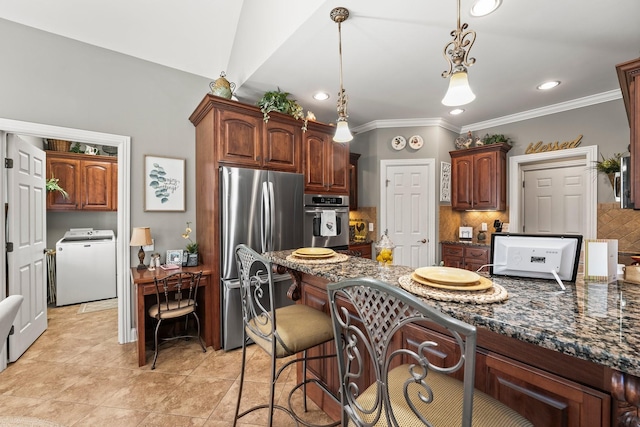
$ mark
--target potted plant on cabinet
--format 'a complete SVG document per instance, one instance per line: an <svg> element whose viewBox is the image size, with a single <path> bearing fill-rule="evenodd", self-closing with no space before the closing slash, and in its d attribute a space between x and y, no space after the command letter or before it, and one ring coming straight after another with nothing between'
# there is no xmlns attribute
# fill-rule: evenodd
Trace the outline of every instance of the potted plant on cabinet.
<svg viewBox="0 0 640 427"><path fill-rule="evenodd" d="M313 116L309 111L309 115L305 118L302 106L295 100L289 98L289 92L283 92L279 90L266 92L263 96L257 103L263 114L263 119L266 124L270 118L269 113L274 111L289 115L293 117L297 120L303 120L304 122L302 130L306 132L308 118Z"/></svg>
<svg viewBox="0 0 640 427"><path fill-rule="evenodd" d="M601 160L595 162L595 168L599 174L600 173L607 175L613 188L615 189L615 175L620 172L620 159L624 153L615 153L611 158L605 158L603 154L600 152Z"/></svg>

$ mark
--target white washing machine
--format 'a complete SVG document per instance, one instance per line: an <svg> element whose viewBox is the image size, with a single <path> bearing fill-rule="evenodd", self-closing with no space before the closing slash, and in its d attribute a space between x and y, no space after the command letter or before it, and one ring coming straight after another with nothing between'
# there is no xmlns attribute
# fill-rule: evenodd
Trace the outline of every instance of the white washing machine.
<svg viewBox="0 0 640 427"><path fill-rule="evenodd" d="M69 229L56 244L56 305L59 306L111 298L116 298L116 238L112 230L94 230L90 228Z"/></svg>

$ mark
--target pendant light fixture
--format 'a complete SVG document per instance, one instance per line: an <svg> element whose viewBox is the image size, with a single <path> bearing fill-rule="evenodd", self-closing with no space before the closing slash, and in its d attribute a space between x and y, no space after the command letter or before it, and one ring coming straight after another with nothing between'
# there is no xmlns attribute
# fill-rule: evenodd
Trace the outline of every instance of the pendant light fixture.
<svg viewBox="0 0 640 427"><path fill-rule="evenodd" d="M338 24L339 41L340 73L340 90L338 95L337 108L338 116L336 130L333 140L334 142L345 143L350 141L354 138L349 129L347 119L347 106L348 98L343 88L342 61L341 28L341 23L348 19L349 15L348 9L341 7L335 7L330 13L331 19Z"/></svg>
<svg viewBox="0 0 640 427"><path fill-rule="evenodd" d="M460 0L457 0L457 28L451 32L453 40L446 44L443 53L443 55L449 64L449 69L442 73L443 78L450 78L449 86L447 92L442 100L442 104L449 106L458 106L467 104L471 102L475 99L475 95L472 91L469 85L467 73L467 68L475 63L475 58L468 58L469 52L475 40L476 36L475 31L468 29L468 23L460 24Z"/></svg>

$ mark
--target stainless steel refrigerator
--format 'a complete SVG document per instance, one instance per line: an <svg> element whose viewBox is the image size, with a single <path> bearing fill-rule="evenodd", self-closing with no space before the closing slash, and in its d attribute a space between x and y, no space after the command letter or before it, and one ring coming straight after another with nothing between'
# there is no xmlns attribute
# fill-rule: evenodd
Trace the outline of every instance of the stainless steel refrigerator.
<svg viewBox="0 0 640 427"><path fill-rule="evenodd" d="M303 194L304 182L302 174L288 173L230 167L220 167L221 252L221 316L223 348L228 350L242 346L242 318L238 275L235 258L235 247L243 242L260 253L270 251L300 248L303 244ZM294 303L285 295L292 282L290 275L275 275L276 303L280 306Z"/></svg>

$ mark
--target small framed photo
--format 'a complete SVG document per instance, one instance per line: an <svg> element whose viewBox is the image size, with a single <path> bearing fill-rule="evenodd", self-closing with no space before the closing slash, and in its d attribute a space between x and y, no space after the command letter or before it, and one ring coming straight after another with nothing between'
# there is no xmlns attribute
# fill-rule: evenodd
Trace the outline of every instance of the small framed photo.
<svg viewBox="0 0 640 427"><path fill-rule="evenodd" d="M144 163L144 211L185 212L185 159L151 156L145 154Z"/></svg>
<svg viewBox="0 0 640 427"><path fill-rule="evenodd" d="M170 264L175 265L182 266L183 256L183 250L167 250L166 255L166 264Z"/></svg>

